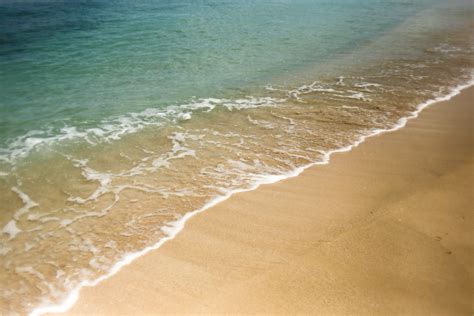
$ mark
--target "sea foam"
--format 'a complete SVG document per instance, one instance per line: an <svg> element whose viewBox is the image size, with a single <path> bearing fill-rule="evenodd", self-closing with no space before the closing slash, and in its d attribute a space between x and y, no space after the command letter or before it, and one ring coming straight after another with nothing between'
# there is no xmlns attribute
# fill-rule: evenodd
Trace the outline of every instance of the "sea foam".
<svg viewBox="0 0 474 316"><path fill-rule="evenodd" d="M79 298L79 294L82 288L87 287L95 286L117 273L125 266L131 263L138 258L150 252L159 248L166 242L175 238L178 233L182 231L187 221L196 215L226 200L235 194L254 190L262 185L275 183L282 180L297 176L311 166L328 164L332 155L338 153L348 152L362 143L368 138L384 133L395 131L404 127L410 119L416 118L427 107L435 103L449 100L459 94L461 91L474 85L474 79L471 79L468 83L457 86L447 93L419 104L413 112L409 115L400 119L394 126L384 129L374 129L366 134L361 136L351 144L340 148L328 151L321 151L322 158L317 161L309 163L280 175L258 175L252 185L248 187L225 191L221 191L222 194L210 200L200 208L187 213L177 220L169 222L161 228L166 235L153 245L145 248L140 251L124 255L121 260L117 261L106 274L94 280L84 280L77 285L70 289L69 293L65 299L59 304L43 306L39 307L32 311L31 315L42 315L48 313L60 313L65 312L71 308ZM179 140L183 135L178 135Z"/></svg>

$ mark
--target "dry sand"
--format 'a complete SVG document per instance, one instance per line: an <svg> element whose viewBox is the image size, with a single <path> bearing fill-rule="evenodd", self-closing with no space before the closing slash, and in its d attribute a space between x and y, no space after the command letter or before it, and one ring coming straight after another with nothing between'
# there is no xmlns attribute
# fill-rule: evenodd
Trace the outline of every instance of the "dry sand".
<svg viewBox="0 0 474 316"><path fill-rule="evenodd" d="M311 313L321 315L383 315L398 314L421 315L469 315L473 313L474 242L473 229L473 179L474 163L473 118L474 88L469 88L453 100L433 105L401 130L371 138L350 152L333 155L329 165L310 168L297 177L237 195L190 220L182 233L159 249L140 258L111 278L92 288L85 288L69 314L219 313Z"/></svg>

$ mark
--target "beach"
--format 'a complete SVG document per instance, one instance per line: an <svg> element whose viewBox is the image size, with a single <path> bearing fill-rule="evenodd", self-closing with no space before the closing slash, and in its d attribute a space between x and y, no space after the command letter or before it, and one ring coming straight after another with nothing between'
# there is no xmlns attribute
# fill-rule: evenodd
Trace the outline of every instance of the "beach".
<svg viewBox="0 0 474 316"><path fill-rule="evenodd" d="M474 82L473 3L467 0L357 1L353 0L245 1L98 1L35 1L0 1L0 84L3 93L0 103L0 314L32 316L62 312L109 314L178 313L463 314L473 310L470 301L472 219L468 211L472 205L472 86Z"/></svg>
<svg viewBox="0 0 474 316"><path fill-rule="evenodd" d="M184 230L160 248L139 258L108 279L93 287L84 287L77 302L66 314L75 315L91 313L104 314L272 313L313 313L321 315L357 314L362 315L384 314L439 315L469 315L473 312L472 299L473 261L472 209L473 157L474 143L472 125L474 88L467 88L451 100L433 104L400 130L371 137L351 151L332 155L330 163L309 168L298 176L274 184L264 185L253 191L235 194L227 200L195 216L187 222Z"/></svg>

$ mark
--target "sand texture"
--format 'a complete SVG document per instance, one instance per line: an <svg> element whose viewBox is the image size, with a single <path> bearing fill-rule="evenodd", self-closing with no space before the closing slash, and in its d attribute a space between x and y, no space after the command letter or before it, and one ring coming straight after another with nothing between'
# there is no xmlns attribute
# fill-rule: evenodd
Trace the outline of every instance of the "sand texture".
<svg viewBox="0 0 474 316"><path fill-rule="evenodd" d="M226 201L192 218L180 234L161 248L140 258L109 279L95 287L83 289L79 300L68 314L221 313L311 313L321 315L471 315L474 310L472 303L474 270L473 179L474 163L473 118L474 88L469 88L450 101L434 104L400 130L371 138L350 152L332 155L330 164L310 168L297 177L235 195Z"/></svg>

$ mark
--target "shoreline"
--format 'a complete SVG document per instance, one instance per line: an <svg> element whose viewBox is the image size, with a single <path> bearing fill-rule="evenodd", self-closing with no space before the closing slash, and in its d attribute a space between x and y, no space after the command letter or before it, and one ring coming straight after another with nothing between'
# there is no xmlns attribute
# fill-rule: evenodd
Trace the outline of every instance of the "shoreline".
<svg viewBox="0 0 474 316"><path fill-rule="evenodd" d="M243 281L254 284L239 294L246 312L319 311L318 303L306 293L327 298L323 286L289 299L273 290L290 288L282 283L266 287L281 298L268 300L258 294L260 304L249 304L246 295L263 284L255 279L286 278L283 266L298 270L306 266L300 253L331 239L332 229L348 232L347 221L370 218L361 208L338 216L340 205L352 191L340 187L344 181L360 183L345 176L324 182L313 173L326 174L327 169L343 174L354 172L343 166L327 166L349 154L347 165L353 165L361 144L388 132L399 131L429 105L451 98L474 84L470 14L474 8L464 0L445 3L427 3L420 1L401 5L396 3L365 6L350 3L257 5L250 3L208 5L202 2L176 6L160 3L145 3L137 5L85 6L87 19L112 11L93 31L85 25L60 25L64 32L50 34L47 28L31 33L16 22L25 19L36 25L49 25L57 16L54 5L6 5L12 33L19 38L5 49L5 123L0 143L0 203L3 209L0 230L3 286L1 312L40 315L73 312L82 308L89 292L107 288L112 280L128 278L147 257L160 258L169 252L167 242L173 239L173 251L185 265L152 264L136 273L151 270L150 281L135 274L131 282L116 283L127 296L104 290L103 300L130 299L129 313L241 311L230 296ZM78 20L73 5L66 5L60 19ZM175 19L190 15L192 19L176 32ZM387 170L375 177L377 170L363 175L378 180L395 171ZM192 241L183 256L179 255L182 239ZM148 302L140 301L130 289L141 283L145 288L134 290ZM398 164L396 158L378 156L373 165L385 160ZM326 261L327 255L313 256L314 266ZM313 308L301 307L299 297L311 302ZM439 154L420 151L430 161ZM202 223L194 236L195 223L207 220L215 224ZM289 306L298 301L294 308L282 310L279 301ZM386 193L365 201L366 207ZM448 170L433 167L433 175ZM287 282L299 288L307 282ZM109 314L115 306L109 306L100 313ZM282 271L270 273L278 262ZM353 203L366 196L362 190ZM210 216L194 216L205 211L211 212ZM327 271L336 274L337 263ZM105 45L90 46L91 40ZM103 308L103 301L91 304ZM224 32L236 28L243 32ZM42 14L28 14L40 9ZM316 274L308 270L309 279Z"/></svg>
<svg viewBox="0 0 474 316"><path fill-rule="evenodd" d="M79 288L72 291L66 301L59 306L49 306L35 309L31 315L39 315L49 313L64 313L72 308L74 314L75 304L78 301L82 301L79 297L79 291L87 291L101 285L100 283L109 279L114 279L117 273L131 263L142 258L153 254L152 250L156 250L162 247L168 240L175 239L183 229L189 219L206 210L212 210L215 208L220 208L224 202L238 193L245 194L261 190L262 184L266 184L262 187L270 187L276 185L281 182L286 183L284 180L295 178L310 169L322 167L328 163L333 153L349 152L356 148L367 140L385 133L397 131L406 126L407 122L413 118L417 118L423 110L433 104L448 102L453 98L460 94L472 94L472 89L473 82L472 81L464 85L454 88L448 95L429 100L419 105L416 110L410 116L401 119L397 125L391 129L375 130L369 134L362 137L352 145L326 153L323 161L312 163L306 166L301 167L285 175L268 177L267 179L256 184L252 188L233 191L226 195L212 200L200 209L186 214L183 218L175 222L170 223L166 228L168 236L162 239L156 244L139 252L131 254L114 266L109 273L92 282L83 282Z"/></svg>

